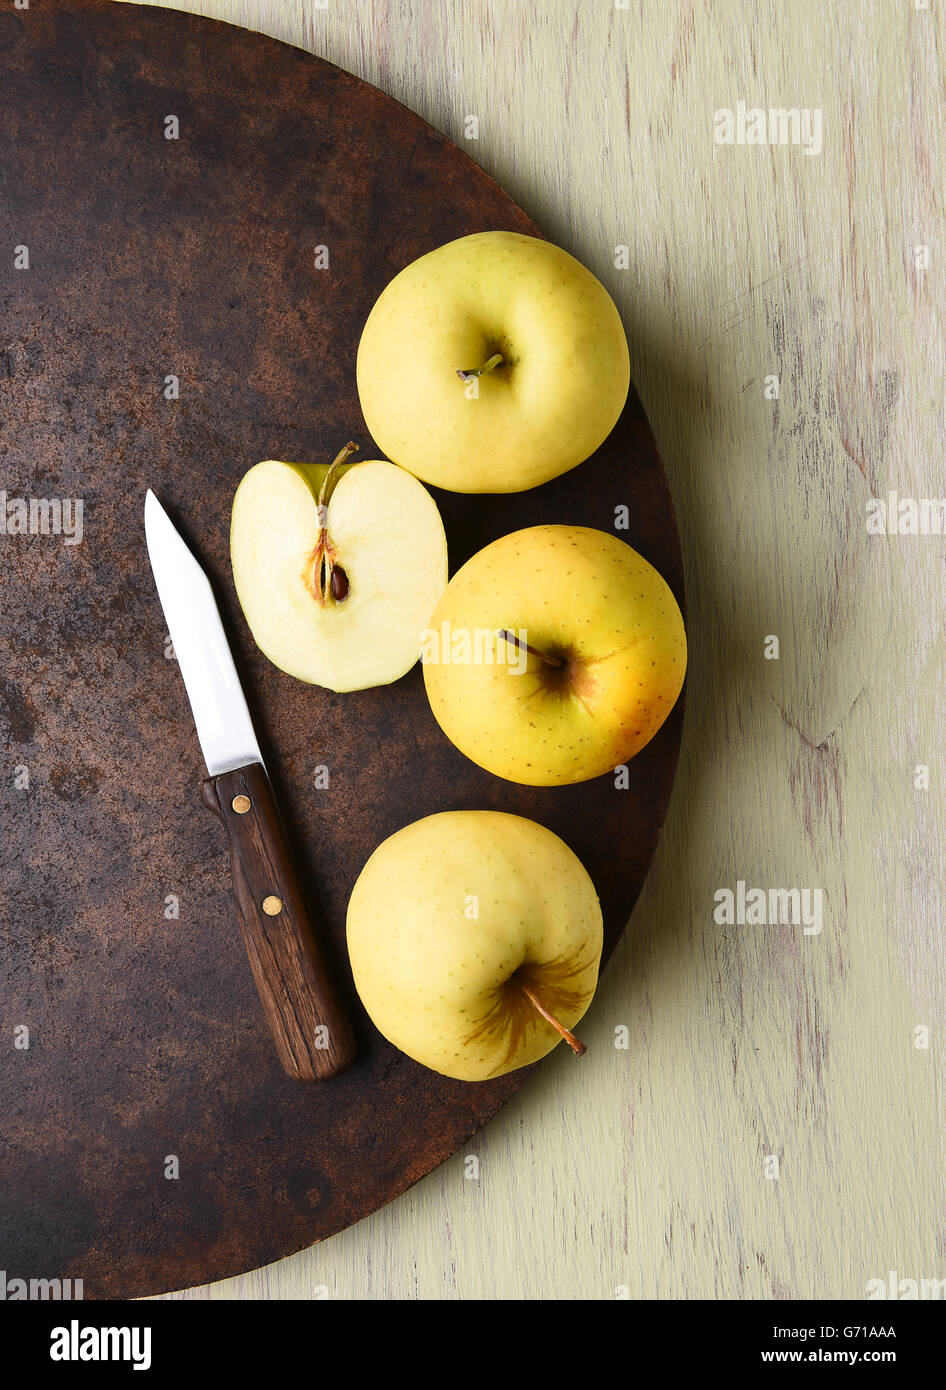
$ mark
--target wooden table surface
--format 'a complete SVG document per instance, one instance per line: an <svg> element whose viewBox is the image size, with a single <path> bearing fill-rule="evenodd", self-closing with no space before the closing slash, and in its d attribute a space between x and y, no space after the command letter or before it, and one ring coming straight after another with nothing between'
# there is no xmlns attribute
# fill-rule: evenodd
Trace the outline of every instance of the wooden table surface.
<svg viewBox="0 0 946 1390"><path fill-rule="evenodd" d="M946 543L942 535L868 534L868 500L944 496L944 6L937 0L791 1L677 0L180 0L178 5L304 46L383 88L461 145L506 187L549 236L581 258L607 285L624 313L635 379L665 457L685 549L691 653L684 751L664 839L638 908L582 1032L590 1050L580 1064L562 1048L475 1142L397 1202L327 1243L261 1271L176 1297L386 1298L867 1297L869 1281L946 1277L944 1054L946 959L941 903L946 837L944 782ZM823 890L822 927L718 924L717 892L748 886ZM805 145L715 142L739 104L812 112Z"/></svg>

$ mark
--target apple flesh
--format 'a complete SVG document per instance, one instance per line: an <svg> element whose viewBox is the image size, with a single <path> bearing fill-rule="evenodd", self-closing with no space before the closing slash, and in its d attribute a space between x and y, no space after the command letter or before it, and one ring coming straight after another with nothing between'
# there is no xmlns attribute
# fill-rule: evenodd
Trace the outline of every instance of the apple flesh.
<svg viewBox="0 0 946 1390"><path fill-rule="evenodd" d="M613 534L585 527L547 525L511 533L481 550L454 575L434 612L423 672L432 710L443 731L466 756L495 775L526 785L559 785L591 779L627 762L653 737L671 711L681 689L686 667L686 639L681 612L667 584L649 563Z"/></svg>
<svg viewBox="0 0 946 1390"><path fill-rule="evenodd" d="M383 452L424 481L450 491L505 493L532 488L578 465L602 443L618 419L629 389L629 354L618 310L600 282L570 254L546 241L512 232L492 231L459 238L417 259L393 279L377 300L363 330L357 357L358 391L368 428Z"/></svg>
<svg viewBox="0 0 946 1390"><path fill-rule="evenodd" d="M368 859L353 889L347 915L347 941L357 991L376 1028L397 1047L430 1069L467 1081L485 1080L537 1061L551 1051L584 1015L596 988L602 944L602 915L592 882L579 860L557 835L529 819L494 811L458 811L436 814L410 824L383 842Z"/></svg>
<svg viewBox="0 0 946 1390"><path fill-rule="evenodd" d="M239 600L256 644L273 663L294 677L340 692L387 684L403 676L419 658L422 632L447 582L447 546L438 508L417 478L390 462L375 460L347 465L345 449L332 466L265 461L250 469L239 485L233 502L230 543L232 571Z"/></svg>

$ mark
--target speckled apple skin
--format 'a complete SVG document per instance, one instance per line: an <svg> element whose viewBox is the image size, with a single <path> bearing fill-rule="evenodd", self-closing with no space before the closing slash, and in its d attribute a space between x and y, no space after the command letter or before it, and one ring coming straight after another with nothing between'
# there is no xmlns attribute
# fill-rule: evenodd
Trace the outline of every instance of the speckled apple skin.
<svg viewBox="0 0 946 1390"><path fill-rule="evenodd" d="M419 258L398 274L379 296L365 324L357 355L357 384L363 412L373 437L387 457L434 486L465 493L521 491L550 480L581 463L605 440L619 417L629 390L629 353L618 309L601 283L575 258L547 241L510 231L486 231L454 240ZM480 367L496 352L503 354L503 364L477 380L476 391L458 377L458 371Z"/></svg>
<svg viewBox="0 0 946 1390"><path fill-rule="evenodd" d="M623 765L650 741L672 710L683 685L687 655L685 629L679 606L661 575L630 546L613 534L592 528L551 525L526 528L494 541L469 560L452 579L433 614L432 629L442 633L526 632L528 644L566 664L552 677L542 661L530 656L525 669L514 669L507 649L504 660L458 660L444 641L423 664L430 705L443 731L467 757L495 775L524 784L546 786L586 781Z"/></svg>
<svg viewBox="0 0 946 1390"><path fill-rule="evenodd" d="M578 858L557 835L532 820L502 812L469 810L441 813L416 821L386 839L372 854L354 886L347 915L347 941L356 988L376 1027L390 1042L427 1067L457 1079L479 1082L540 1060L562 1039L524 997L515 982L525 978L545 1006L570 1030L587 1010L596 986L602 946L602 915L593 884Z"/></svg>

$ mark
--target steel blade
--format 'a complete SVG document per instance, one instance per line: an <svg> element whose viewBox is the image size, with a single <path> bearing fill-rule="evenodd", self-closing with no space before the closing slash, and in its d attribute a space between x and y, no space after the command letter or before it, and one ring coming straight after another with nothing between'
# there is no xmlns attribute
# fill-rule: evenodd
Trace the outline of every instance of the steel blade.
<svg viewBox="0 0 946 1390"><path fill-rule="evenodd" d="M159 596L173 647L185 684L208 774L214 777L253 762L263 762L221 619L208 578L175 528L154 493L149 488L145 503L145 528L148 551Z"/></svg>

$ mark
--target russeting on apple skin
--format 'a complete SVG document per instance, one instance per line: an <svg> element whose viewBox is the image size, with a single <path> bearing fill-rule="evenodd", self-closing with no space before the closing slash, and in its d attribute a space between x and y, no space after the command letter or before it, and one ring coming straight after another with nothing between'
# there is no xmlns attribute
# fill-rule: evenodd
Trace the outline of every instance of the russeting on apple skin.
<svg viewBox="0 0 946 1390"><path fill-rule="evenodd" d="M384 289L368 317L357 353L357 383L365 420L378 446L391 459L429 483L450 491L504 493L529 489L579 465L604 441L619 417L629 389L629 354L617 307L599 281L566 251L544 240L502 230L469 235L443 245L407 266Z"/></svg>
<svg viewBox="0 0 946 1390"><path fill-rule="evenodd" d="M424 655L424 678L432 710L443 731L468 758L499 777L530 785L559 785L591 779L626 763L652 738L672 710L682 687L686 666L686 639L681 612L665 580L630 546L611 533L579 526L545 525L518 531L499 539L473 556L452 579L431 617L431 640Z"/></svg>
<svg viewBox="0 0 946 1390"><path fill-rule="evenodd" d="M250 469L239 485L233 503L230 541L232 572L239 601L257 645L274 664L294 677L341 692L388 684L403 676L419 658L423 631L447 581L447 545L439 512L430 494L414 476L390 462L376 460L347 464L353 445L343 450L332 466L265 461Z"/></svg>
<svg viewBox="0 0 946 1390"><path fill-rule="evenodd" d="M501 812L464 810L436 814L410 824L382 842L366 863L351 894L347 919L348 946L356 989L374 1024L391 1043L428 1068L465 1081L481 1081L536 1062L552 1050L585 1013L596 988L602 944L602 915L592 882L579 860L557 835L534 821ZM559 1021L557 1029L540 1010ZM574 1050L584 1049L570 1036Z"/></svg>

